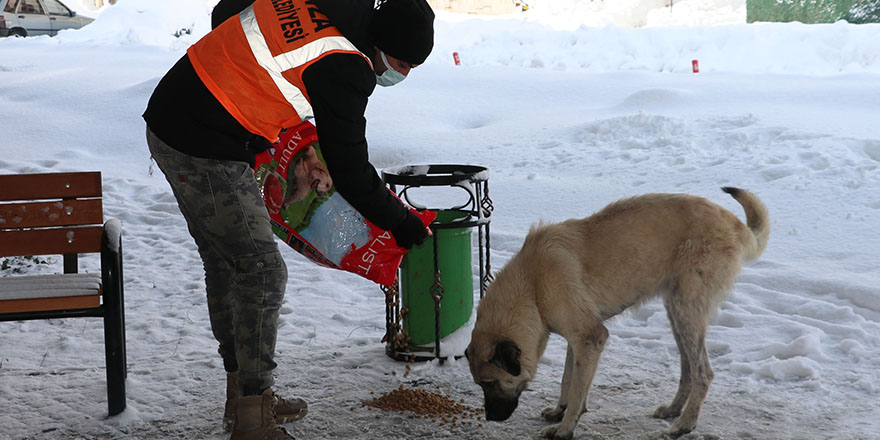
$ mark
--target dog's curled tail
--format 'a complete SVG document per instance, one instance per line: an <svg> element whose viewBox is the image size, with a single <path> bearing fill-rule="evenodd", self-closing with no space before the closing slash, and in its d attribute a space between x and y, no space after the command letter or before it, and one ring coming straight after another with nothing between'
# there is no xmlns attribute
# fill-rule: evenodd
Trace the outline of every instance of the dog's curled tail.
<svg viewBox="0 0 880 440"><path fill-rule="evenodd" d="M729 194L743 206L747 220L747 225L751 232L751 237L747 238L747 242L745 248L744 260L749 261L756 260L763 252L766 247L769 237L770 230L769 215L767 208L757 196L746 190L733 187L721 187L723 191Z"/></svg>

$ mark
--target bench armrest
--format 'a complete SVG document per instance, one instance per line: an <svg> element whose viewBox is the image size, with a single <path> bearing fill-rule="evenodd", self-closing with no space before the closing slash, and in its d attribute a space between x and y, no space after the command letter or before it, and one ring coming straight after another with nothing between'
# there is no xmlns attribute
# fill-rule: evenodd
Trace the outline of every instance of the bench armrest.
<svg viewBox="0 0 880 440"><path fill-rule="evenodd" d="M111 218L105 222L102 235L102 252L110 252L118 254L121 252L121 236L122 232L121 223L117 218Z"/></svg>

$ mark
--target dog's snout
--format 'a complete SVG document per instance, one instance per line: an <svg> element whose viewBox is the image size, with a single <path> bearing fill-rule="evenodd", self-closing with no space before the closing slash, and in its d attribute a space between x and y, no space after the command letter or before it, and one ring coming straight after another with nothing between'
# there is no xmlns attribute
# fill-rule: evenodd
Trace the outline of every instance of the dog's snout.
<svg viewBox="0 0 880 440"><path fill-rule="evenodd" d="M507 420L518 406L518 399L512 400L497 400L491 403L487 400L485 409L486 415L486 419L489 421L502 421Z"/></svg>
<svg viewBox="0 0 880 440"><path fill-rule="evenodd" d="M504 421L508 419L512 413L506 414L506 415L498 413L493 413L487 412L486 415L486 420L491 421Z"/></svg>

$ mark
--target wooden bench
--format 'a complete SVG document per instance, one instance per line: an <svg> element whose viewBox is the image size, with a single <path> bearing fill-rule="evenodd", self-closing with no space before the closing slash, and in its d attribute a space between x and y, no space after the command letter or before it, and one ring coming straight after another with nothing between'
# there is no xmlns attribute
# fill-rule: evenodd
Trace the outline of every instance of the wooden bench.
<svg viewBox="0 0 880 440"><path fill-rule="evenodd" d="M0 277L0 321L12 321L88 317L103 317L109 416L117 415L126 408L125 383L127 368L125 341L121 233L121 223L115 219L103 220L101 172L63 173L0 175L0 258L49 255L63 255L63 274L37 275L16 275ZM100 273L78 273L78 254L100 253Z"/></svg>

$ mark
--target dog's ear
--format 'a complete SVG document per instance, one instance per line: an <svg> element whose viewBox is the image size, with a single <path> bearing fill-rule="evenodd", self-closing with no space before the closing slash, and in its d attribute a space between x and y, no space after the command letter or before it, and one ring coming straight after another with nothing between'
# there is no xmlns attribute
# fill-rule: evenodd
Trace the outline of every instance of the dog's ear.
<svg viewBox="0 0 880 440"><path fill-rule="evenodd" d="M507 340L497 343L494 352L490 362L498 366L509 373L514 376L519 376L521 372L520 359L521 350L519 348L513 341Z"/></svg>

